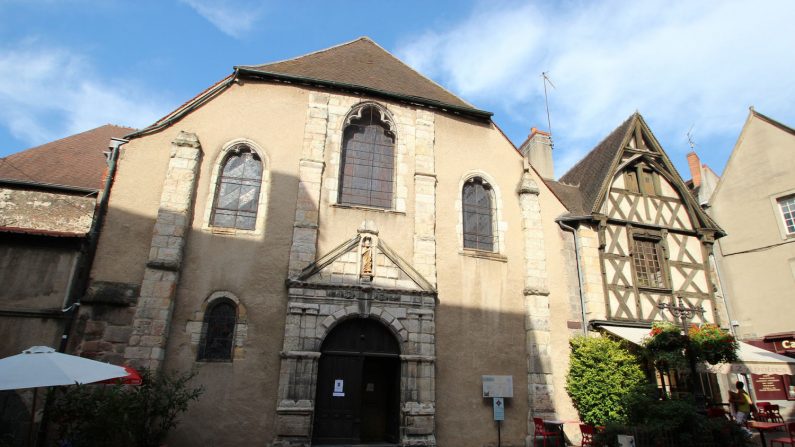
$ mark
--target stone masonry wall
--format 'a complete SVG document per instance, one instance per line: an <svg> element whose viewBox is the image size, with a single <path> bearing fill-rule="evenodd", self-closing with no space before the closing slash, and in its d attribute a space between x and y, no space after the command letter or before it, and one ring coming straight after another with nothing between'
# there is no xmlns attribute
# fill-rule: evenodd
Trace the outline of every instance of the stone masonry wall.
<svg viewBox="0 0 795 447"><path fill-rule="evenodd" d="M153 233L148 260L135 311L132 334L124 354L126 361L137 367L159 368L164 358L166 342L174 306L174 301L188 228L191 218L197 173L202 153L199 141L195 134L181 132L172 143L171 155L161 197L161 201Z"/></svg>
<svg viewBox="0 0 795 447"><path fill-rule="evenodd" d="M530 422L533 417L554 418L555 414L550 344L550 321L549 291L547 283L546 258L540 206L538 201L539 189L528 170L526 170L517 191L522 214L522 230L524 238L525 256L525 287L524 291L526 306L526 344L528 359L528 399L529 403L528 426L528 433L533 433L533 426ZM527 441L532 443L533 438L529 437Z"/></svg>

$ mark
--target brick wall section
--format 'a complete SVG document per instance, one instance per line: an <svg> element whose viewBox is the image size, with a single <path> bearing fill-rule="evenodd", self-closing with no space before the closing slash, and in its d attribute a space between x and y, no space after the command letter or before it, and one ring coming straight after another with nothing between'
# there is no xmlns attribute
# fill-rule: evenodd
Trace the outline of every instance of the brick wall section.
<svg viewBox="0 0 795 447"><path fill-rule="evenodd" d="M550 349L550 328L549 291L547 282L546 259L540 206L538 198L539 189L529 172L525 171L518 189L522 218L522 230L524 238L525 256L525 287L524 291L526 310L525 326L526 330L526 346L528 358L528 399L529 403L528 426L528 433L533 433L533 426L530 422L533 417L554 418L555 412L553 401L554 390L552 376Z"/></svg>
<svg viewBox="0 0 795 447"><path fill-rule="evenodd" d="M196 134L181 132L172 143L170 162L163 187L160 204L151 242L149 258L142 283L133 322L133 330L124 353L126 362L138 367L147 367L154 370L158 369L163 361L168 332L173 310L175 296L191 212L193 205L196 178L202 153L199 141Z"/></svg>

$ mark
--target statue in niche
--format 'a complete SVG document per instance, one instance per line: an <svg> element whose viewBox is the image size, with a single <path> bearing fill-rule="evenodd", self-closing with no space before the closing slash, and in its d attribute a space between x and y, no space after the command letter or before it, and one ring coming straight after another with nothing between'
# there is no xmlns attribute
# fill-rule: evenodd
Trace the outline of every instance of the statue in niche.
<svg viewBox="0 0 795 447"><path fill-rule="evenodd" d="M366 237L362 239L361 250L361 269L360 276L362 280L371 281L373 277L373 251L372 242L370 237Z"/></svg>

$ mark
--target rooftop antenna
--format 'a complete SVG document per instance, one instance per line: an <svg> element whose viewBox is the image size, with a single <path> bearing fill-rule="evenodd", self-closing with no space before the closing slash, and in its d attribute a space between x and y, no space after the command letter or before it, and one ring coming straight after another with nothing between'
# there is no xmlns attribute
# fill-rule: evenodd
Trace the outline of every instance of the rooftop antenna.
<svg viewBox="0 0 795 447"><path fill-rule="evenodd" d="M695 124L693 124L686 134L691 150L692 151L694 151L695 145L696 145L693 138L692 132L694 125Z"/></svg>
<svg viewBox="0 0 795 447"><path fill-rule="evenodd" d="M542 72L541 76L543 80L544 87L545 103L546 110L548 122L548 130L551 137L552 132L551 127L550 113L549 112L547 92L547 83L553 88L555 88L554 84L551 81L548 76L548 72Z"/></svg>

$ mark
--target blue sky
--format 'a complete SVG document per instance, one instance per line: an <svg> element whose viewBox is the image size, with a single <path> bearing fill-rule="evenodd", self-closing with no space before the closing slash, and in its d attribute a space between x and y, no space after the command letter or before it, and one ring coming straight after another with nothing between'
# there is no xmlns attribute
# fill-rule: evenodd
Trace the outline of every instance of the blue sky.
<svg viewBox="0 0 795 447"><path fill-rule="evenodd" d="M547 128L540 72L547 71L555 87L549 94L557 176L562 174L636 109L642 113L682 174L687 178L685 155L689 150L686 134L691 128L699 156L717 172L722 170L752 104L760 112L795 127L795 2L789 1L579 1L401 1L397 2L210 0L0 0L0 157L107 123L143 127L231 72L234 65L258 64L293 57L367 35L397 56L479 108L495 112L495 121L517 145L523 141L532 127Z"/></svg>

